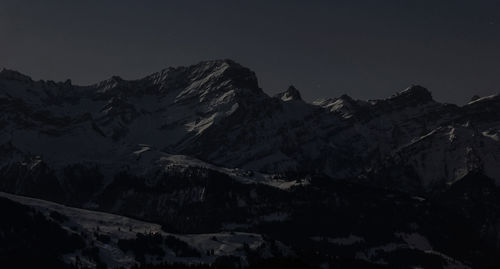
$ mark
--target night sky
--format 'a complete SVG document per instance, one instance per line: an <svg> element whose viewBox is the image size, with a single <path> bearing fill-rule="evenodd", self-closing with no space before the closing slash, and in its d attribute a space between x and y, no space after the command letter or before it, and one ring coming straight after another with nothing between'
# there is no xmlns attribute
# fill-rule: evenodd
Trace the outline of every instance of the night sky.
<svg viewBox="0 0 500 269"><path fill-rule="evenodd" d="M91 84L115 75L130 79L136 79L170 66L188 65L209 59L230 58L256 71L263 90L272 95L292 84L299 89L306 100L338 96L345 93L359 99L371 99L384 98L412 84L420 84L430 89L438 101L464 104L473 94L486 95L500 92L500 1L469 0L399 1L368 0L364 1L216 1L157 1L135 0L105 1L0 0L0 66L21 71L37 79L65 80L70 77L75 84Z"/></svg>

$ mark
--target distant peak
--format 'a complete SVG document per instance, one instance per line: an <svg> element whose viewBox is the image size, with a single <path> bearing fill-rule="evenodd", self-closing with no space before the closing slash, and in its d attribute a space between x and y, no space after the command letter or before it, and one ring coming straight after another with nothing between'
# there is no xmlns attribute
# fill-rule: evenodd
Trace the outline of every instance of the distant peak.
<svg viewBox="0 0 500 269"><path fill-rule="evenodd" d="M108 80L113 81L120 82L125 80L119 76L115 75L113 76Z"/></svg>
<svg viewBox="0 0 500 269"><path fill-rule="evenodd" d="M8 80L13 80L27 82L32 82L33 80L28 76L16 71L3 68L2 69L0 72L0 78Z"/></svg>
<svg viewBox="0 0 500 269"><path fill-rule="evenodd" d="M188 72L189 72L195 75L200 79L211 77L216 77L220 78L224 80L231 80L234 86L244 88L259 89L257 76L253 71L239 64L232 60L228 59L221 59L217 60L204 61L199 63L191 66L187 68Z"/></svg>
<svg viewBox="0 0 500 269"><path fill-rule="evenodd" d="M473 95L470 100L469 102L473 102L476 101L481 98L479 95Z"/></svg>
<svg viewBox="0 0 500 269"><path fill-rule="evenodd" d="M113 76L98 83L99 85L103 85L116 84L124 82L125 80L119 76L115 75L113 75Z"/></svg>
<svg viewBox="0 0 500 269"><path fill-rule="evenodd" d="M407 94L423 94L421 93L428 94L432 94L426 88L419 85L411 85L411 86L399 92L398 95Z"/></svg>
<svg viewBox="0 0 500 269"><path fill-rule="evenodd" d="M248 69L230 59L218 59L214 60L209 60L203 61L193 65L187 67L188 69L193 70L197 70L203 72L212 72L216 70L224 69L241 70L248 70Z"/></svg>
<svg viewBox="0 0 500 269"><path fill-rule="evenodd" d="M424 95L432 98L432 95L430 91L424 87L419 85L413 85L396 94L397 96L402 95Z"/></svg>
<svg viewBox="0 0 500 269"><path fill-rule="evenodd" d="M492 95L481 97L477 95L473 96L469 102L466 104L469 105L474 104L483 103L491 101L497 101L500 99L500 95L498 94L494 94Z"/></svg>
<svg viewBox="0 0 500 269"><path fill-rule="evenodd" d="M419 103L423 103L432 102L433 100L431 92L425 88L419 85L413 85L397 93L389 98L389 100L395 101L400 102L398 101L404 102L410 104Z"/></svg>
<svg viewBox="0 0 500 269"><path fill-rule="evenodd" d="M120 86L126 85L127 81L122 78L118 76L115 75L107 79L96 84L97 88L99 88L99 91L104 92L105 92Z"/></svg>
<svg viewBox="0 0 500 269"><path fill-rule="evenodd" d="M298 101L302 101L302 98L300 92L292 85L290 86L289 86L287 90L283 92L276 94L275 97L279 98L283 101L291 101L293 100Z"/></svg>
<svg viewBox="0 0 500 269"><path fill-rule="evenodd" d="M206 65L222 65L224 64L237 66L241 66L241 65L237 63L233 60L229 59L216 59L214 60L208 60L200 62L199 64Z"/></svg>
<svg viewBox="0 0 500 269"><path fill-rule="evenodd" d="M187 66L169 67L148 76L138 81L141 85L149 85L148 90L160 93L173 92L179 90L176 101L180 101L194 98L201 100L205 100L211 96L217 98L230 91L237 92L238 95L245 95L254 96L256 94L260 96L265 95L259 87L256 74L251 70L229 59L223 59L221 60L212 60L199 62L193 65Z"/></svg>
<svg viewBox="0 0 500 269"><path fill-rule="evenodd" d="M340 99L351 102L355 102L354 101L350 96L346 94L342 94L338 99Z"/></svg>

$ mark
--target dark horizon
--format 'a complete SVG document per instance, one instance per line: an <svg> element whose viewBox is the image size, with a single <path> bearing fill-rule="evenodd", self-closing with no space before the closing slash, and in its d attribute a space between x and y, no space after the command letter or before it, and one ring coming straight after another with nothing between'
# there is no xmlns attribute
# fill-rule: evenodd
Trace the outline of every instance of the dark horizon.
<svg viewBox="0 0 500 269"><path fill-rule="evenodd" d="M290 85L294 85L308 102L322 98L337 97L345 93L356 99L382 99L413 84L422 85L431 91L436 101L464 104L474 95L484 96L498 93L500 89L500 49L499 1L422 1L414 3L355 1L319 1L312 3L289 1L285 4L258 1L250 3L188 1L182 3L153 1L137 3L133 1L122 1L119 6L111 1L76 3L67 3L63 1L5 1L0 1L0 33L4 38L4 48L0 52L0 66L19 71L36 79L63 81L70 78L77 85L93 84L115 75L128 79L137 79L170 66L187 66L206 60L229 58L256 72L261 88L270 95L284 90Z"/></svg>

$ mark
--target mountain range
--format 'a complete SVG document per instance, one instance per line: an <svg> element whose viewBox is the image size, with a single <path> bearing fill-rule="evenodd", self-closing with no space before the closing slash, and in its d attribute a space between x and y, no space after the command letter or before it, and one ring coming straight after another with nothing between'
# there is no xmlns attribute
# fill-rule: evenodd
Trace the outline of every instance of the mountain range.
<svg viewBox="0 0 500 269"><path fill-rule="evenodd" d="M36 81L16 71L3 69L0 74L0 189L6 198L31 208L68 233L84 235L80 249L93 244L97 246L97 254L84 256L77 246L71 255L56 256L64 263L75 265L77 259L87 266L131 266L136 262L171 262L216 264L215 256L230 265L263 267L267 260L287 263L289 258L304 266L339 268L488 268L500 265L497 254L500 248L500 96L475 97L462 106L437 102L425 87L414 85L382 100L355 100L347 95L307 103L293 86L274 96L269 96L260 88L255 73L231 60L213 60L186 67L168 68L138 80L125 80L117 76L89 86L77 86L70 82ZM122 245L131 235L122 236L108 228L102 233L110 238L107 244L97 243L100 234L93 234L77 215L94 216L99 211L156 224L156 234L174 237L196 251L197 259L177 259L173 253L154 260ZM205 242L207 234L232 240L237 237L240 250L210 252ZM58 222L50 213L72 215ZM259 243L250 248L247 235L253 235ZM54 210L53 202L75 209ZM0 245L0 257L10 247ZM109 255L109 245L121 255ZM151 235L137 232L137 240ZM227 244L218 242L218 247L224 249ZM28 201L24 196L41 199ZM74 223L84 228L72 229Z"/></svg>

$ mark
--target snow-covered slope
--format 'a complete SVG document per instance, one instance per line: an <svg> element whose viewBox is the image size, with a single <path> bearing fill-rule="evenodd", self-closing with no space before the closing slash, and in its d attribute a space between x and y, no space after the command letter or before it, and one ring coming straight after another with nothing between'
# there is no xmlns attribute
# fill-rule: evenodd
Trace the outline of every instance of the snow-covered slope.
<svg viewBox="0 0 500 269"><path fill-rule="evenodd" d="M239 257L245 262L246 256L244 249L245 244L251 250L265 250L268 243L258 234L233 232L229 233L195 234L173 234L164 232L160 225L102 212L78 209L47 201L0 192L0 196L15 201L33 208L50 218L54 218L54 211L63 216L58 219L63 228L72 233L77 233L97 247L100 260L110 268L129 267L138 263L132 252L122 250L118 241L136 239L138 233L147 236L173 237L183 242L199 253L188 256L176 254L175 249L170 249L168 244L158 246L164 251L164 255L157 257L153 255L146 257L148 263L178 263L195 264L200 263L211 264L220 256L234 256ZM85 266L95 267L95 262L84 255L79 251L65 255L64 262L74 264L78 261ZM288 249L282 245L283 254L289 255Z"/></svg>

